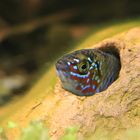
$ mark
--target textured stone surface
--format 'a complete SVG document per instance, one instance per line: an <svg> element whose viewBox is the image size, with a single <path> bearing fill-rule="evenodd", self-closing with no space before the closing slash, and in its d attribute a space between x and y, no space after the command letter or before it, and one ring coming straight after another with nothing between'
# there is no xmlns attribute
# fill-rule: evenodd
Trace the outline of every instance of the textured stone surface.
<svg viewBox="0 0 140 140"><path fill-rule="evenodd" d="M87 97L77 97L66 91L61 88L60 82L57 82L57 85L55 87L54 94L60 98L58 105L54 111L53 109L52 115L49 116L49 127L53 137L57 138L58 135L62 133L64 128L70 125L76 125L80 127L79 135L80 139L84 137L91 136L92 133L92 138L96 138L98 135L108 137L111 139L118 139L124 133L126 129L139 125L140 119L140 29L134 28L125 33L115 36L114 38L108 39L92 47L107 47L114 46L119 49L121 64L121 69L119 78L106 90L100 93L93 96ZM55 134L52 133L55 129Z"/></svg>
<svg viewBox="0 0 140 140"><path fill-rule="evenodd" d="M128 128L132 128L139 125L140 119L140 28L134 28L126 32L117 35L112 38L107 39L96 45L92 46L87 45L88 48L93 47L102 48L109 48L113 46L117 48L119 51L121 63L121 69L119 77L108 89L92 96L86 97L79 97L68 92L61 88L60 80L51 78L49 82L47 76L45 76L40 80L38 85L33 89L34 97L36 94L40 94L40 98L33 97L33 94L30 94L32 101L24 105L24 107L9 118L19 123L22 128L30 121L35 119L39 119L44 120L50 132L49 132L53 140L58 140L64 132L65 128L72 126L79 126L78 137L79 140L90 138L91 140L95 139L110 140L119 140ZM13 131L9 131L8 134L9 138L17 137L19 130L15 128ZM52 70L46 74L49 75L54 74L54 70ZM56 85L53 87L49 86L52 82ZM20 102L19 105L14 106L16 111L17 106L20 106ZM26 98L23 100L24 104L27 100ZM45 84L44 81L47 81ZM48 82L48 86L46 83Z"/></svg>

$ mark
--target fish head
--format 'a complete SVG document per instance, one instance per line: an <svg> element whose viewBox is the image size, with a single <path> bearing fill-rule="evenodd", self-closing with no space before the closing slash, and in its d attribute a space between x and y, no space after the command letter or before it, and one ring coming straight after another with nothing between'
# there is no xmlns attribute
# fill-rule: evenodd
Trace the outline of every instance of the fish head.
<svg viewBox="0 0 140 140"><path fill-rule="evenodd" d="M100 62L95 58L97 58L97 54L96 50L92 49L82 49L84 50L79 50L65 55L59 59L56 63L56 70L59 77L61 81L62 85L63 88L77 95L82 96L87 96L92 95L96 92L98 92L97 90L101 80L100 69Z"/></svg>

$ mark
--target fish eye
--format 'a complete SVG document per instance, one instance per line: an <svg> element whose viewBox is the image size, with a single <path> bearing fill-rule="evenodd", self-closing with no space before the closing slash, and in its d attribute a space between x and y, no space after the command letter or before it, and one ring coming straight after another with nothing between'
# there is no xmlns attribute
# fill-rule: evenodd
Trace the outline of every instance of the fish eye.
<svg viewBox="0 0 140 140"><path fill-rule="evenodd" d="M87 61L83 61L78 64L78 68L80 72L80 73L84 74L88 72L90 65L89 67L89 62Z"/></svg>

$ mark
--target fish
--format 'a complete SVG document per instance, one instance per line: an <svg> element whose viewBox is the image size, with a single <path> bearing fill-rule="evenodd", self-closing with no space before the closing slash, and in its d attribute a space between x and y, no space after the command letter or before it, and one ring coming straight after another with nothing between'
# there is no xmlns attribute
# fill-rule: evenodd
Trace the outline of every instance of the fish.
<svg viewBox="0 0 140 140"><path fill-rule="evenodd" d="M83 49L81 50L77 50L68 54L66 54L59 59L57 61L55 65L56 67L56 71L61 82L63 88L68 91L78 96L90 96L103 91L107 89L118 77L120 69L120 61L117 57L110 53L105 52L99 49Z"/></svg>

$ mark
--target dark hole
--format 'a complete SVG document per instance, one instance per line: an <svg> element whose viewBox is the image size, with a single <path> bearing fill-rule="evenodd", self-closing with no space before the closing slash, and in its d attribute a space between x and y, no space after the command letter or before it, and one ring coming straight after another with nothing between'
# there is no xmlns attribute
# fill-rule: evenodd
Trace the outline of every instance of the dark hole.
<svg viewBox="0 0 140 140"><path fill-rule="evenodd" d="M114 55L115 57L119 59L120 62L120 54L119 50L115 44L116 43L109 43L105 45L100 47L99 49L104 52Z"/></svg>
<svg viewBox="0 0 140 140"><path fill-rule="evenodd" d="M112 42L110 43L108 43L104 45L99 48L98 49L106 53L108 53L114 56L118 59L119 63L119 66L118 70L120 71L121 67L120 56L120 52L118 48L117 49L117 45L114 41L114 43Z"/></svg>
<svg viewBox="0 0 140 140"><path fill-rule="evenodd" d="M98 49L106 53L108 53L112 55L118 59L116 60L118 64L116 68L117 70L116 71L116 75L117 75L115 80L113 81L112 79L113 77L110 78L110 81L111 83L115 81L119 76L119 73L121 68L120 53L119 48L118 50L119 46L117 49L117 45L120 45L115 43L116 42L112 43L113 42L109 43L108 43L104 45L99 48ZM114 63L116 63L115 61Z"/></svg>

